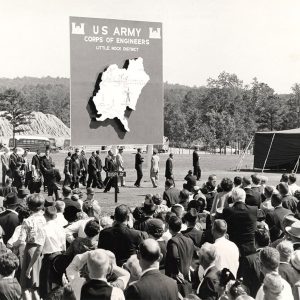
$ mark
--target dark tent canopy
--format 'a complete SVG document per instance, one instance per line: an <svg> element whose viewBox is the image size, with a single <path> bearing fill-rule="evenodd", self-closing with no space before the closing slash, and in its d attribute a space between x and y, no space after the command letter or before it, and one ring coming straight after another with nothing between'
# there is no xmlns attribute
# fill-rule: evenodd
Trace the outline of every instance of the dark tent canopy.
<svg viewBox="0 0 300 300"><path fill-rule="evenodd" d="M288 169L293 169L298 160L300 153L300 128L290 130L267 132L258 132L255 134L254 149L254 168L265 169L277 169L281 168Z"/></svg>

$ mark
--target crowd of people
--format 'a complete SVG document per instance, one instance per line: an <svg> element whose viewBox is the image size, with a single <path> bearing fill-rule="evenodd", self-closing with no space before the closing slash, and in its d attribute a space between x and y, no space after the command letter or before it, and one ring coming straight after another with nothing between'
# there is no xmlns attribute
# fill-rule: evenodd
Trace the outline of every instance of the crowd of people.
<svg viewBox="0 0 300 300"><path fill-rule="evenodd" d="M4 199L1 204L0 225L0 299L79 299L174 300L178 299L229 300L256 299L260 300L299 299L300 273L300 188L297 184L297 174L283 174L277 186L268 185L268 177L255 174L251 176L219 179L212 173L206 182L200 185L201 171L197 154L193 154L193 171L189 170L182 187L175 187L172 154L167 161L165 188L163 194L147 194L141 206L132 207L122 204L116 207L112 216L101 211L101 202L96 198L95 188L103 188L106 192L112 187L118 190L118 183L125 185L124 167L121 149L116 155L110 150L103 166L97 150L88 160L83 152L76 148L74 153L69 153L65 159L63 183L48 150L43 157L37 152L29 165L26 152L21 156L14 151L10 156L2 157L4 183L0 191ZM153 187L157 187L159 158L152 157L150 175ZM137 179L135 186L140 187L143 174L140 167L143 162L140 149L136 156ZM102 168L107 173L104 181L101 175Z"/></svg>

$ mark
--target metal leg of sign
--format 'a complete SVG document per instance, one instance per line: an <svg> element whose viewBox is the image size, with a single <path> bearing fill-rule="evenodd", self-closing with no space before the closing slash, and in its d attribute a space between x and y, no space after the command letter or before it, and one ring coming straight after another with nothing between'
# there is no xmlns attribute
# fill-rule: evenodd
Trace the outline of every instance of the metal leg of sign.
<svg viewBox="0 0 300 300"><path fill-rule="evenodd" d="M119 202L118 201L118 195L116 187L114 190L115 199L115 203Z"/></svg>

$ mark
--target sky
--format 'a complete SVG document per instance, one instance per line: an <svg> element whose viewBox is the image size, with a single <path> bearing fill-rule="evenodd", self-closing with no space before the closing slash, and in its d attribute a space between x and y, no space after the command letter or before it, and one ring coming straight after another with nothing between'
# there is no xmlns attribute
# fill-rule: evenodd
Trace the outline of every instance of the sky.
<svg viewBox="0 0 300 300"><path fill-rule="evenodd" d="M107 0L0 0L0 34L1 38L0 57L0 77L10 78L28 76L44 77L49 76L70 77L69 32L69 16L105 18L146 21L158 21L163 23L163 71L164 81L192 86L206 85L208 77L216 78L222 71L234 73L246 84L250 84L254 77L270 86L278 93L289 93L293 84L300 81L300 1L295 0Z"/></svg>

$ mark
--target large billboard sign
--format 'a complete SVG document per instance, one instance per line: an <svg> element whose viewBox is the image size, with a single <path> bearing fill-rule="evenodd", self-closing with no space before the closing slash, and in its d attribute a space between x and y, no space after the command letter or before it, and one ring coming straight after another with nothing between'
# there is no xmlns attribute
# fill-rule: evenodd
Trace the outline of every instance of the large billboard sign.
<svg viewBox="0 0 300 300"><path fill-rule="evenodd" d="M163 89L162 66L162 23L77 17L70 17L70 48L71 70L71 145L109 145L132 144L157 144L163 141Z"/></svg>

